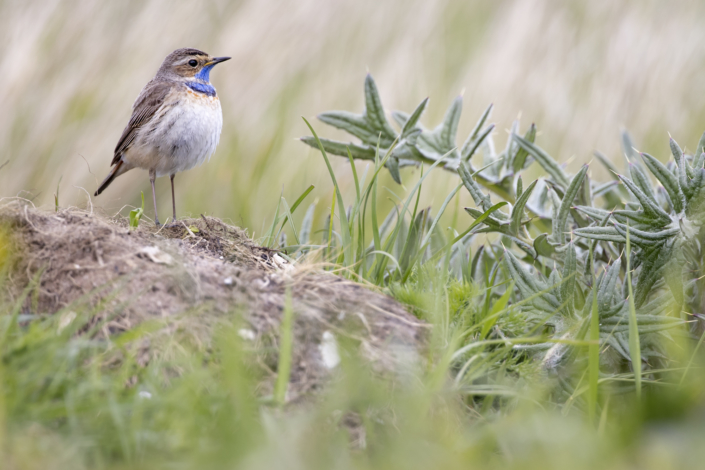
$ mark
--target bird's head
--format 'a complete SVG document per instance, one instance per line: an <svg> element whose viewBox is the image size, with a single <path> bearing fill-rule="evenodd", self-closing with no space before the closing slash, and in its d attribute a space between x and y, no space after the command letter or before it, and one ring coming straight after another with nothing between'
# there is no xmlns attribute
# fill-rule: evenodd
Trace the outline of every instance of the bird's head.
<svg viewBox="0 0 705 470"><path fill-rule="evenodd" d="M198 80L209 84L209 74L212 68L219 63L229 60L231 57L213 57L206 53L196 49L188 48L183 48L175 51L168 55L163 62L159 70L158 74L178 77L187 80Z"/></svg>

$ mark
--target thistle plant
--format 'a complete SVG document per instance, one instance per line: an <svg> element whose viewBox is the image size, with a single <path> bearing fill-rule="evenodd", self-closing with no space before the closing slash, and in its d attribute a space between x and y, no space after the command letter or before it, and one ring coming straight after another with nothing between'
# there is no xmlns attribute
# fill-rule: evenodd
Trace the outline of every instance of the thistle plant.
<svg viewBox="0 0 705 470"><path fill-rule="evenodd" d="M671 137L670 146L674 160L666 165L647 153L638 153L630 146L630 140L625 136L625 150L630 176L616 175L631 194L623 209L609 212L591 207L577 207L595 221L609 216L611 223L601 227L589 227L577 229L575 233L579 236L612 244L624 244L628 230L632 243L638 247L635 253L635 266L640 266L640 274L636 283L635 302L638 307L645 303L653 287L665 280L675 300L679 311L684 304L695 308L694 312L700 312L699 300L702 296L702 288L697 281L702 268L702 254L701 249L704 239L700 229L705 221L705 212L703 212L705 175L703 146L705 142L704 133L693 155L686 155L677 143ZM654 185L643 167L642 163L660 184Z"/></svg>
<svg viewBox="0 0 705 470"><path fill-rule="evenodd" d="M660 366L666 356L664 346L674 330L687 333L695 330L690 317L703 311L703 236L700 229L705 221L705 133L690 155L671 138L672 161L664 164L651 155L637 152L627 133L622 138L628 172L622 176L608 158L596 152L597 159L608 169L614 180L603 183L592 182L587 164L572 175L536 143L536 127L532 124L521 136L519 122L515 120L504 148L497 153L489 120L493 105L489 105L461 146L456 141L463 97L453 100L442 122L430 131L419 123L429 100L425 98L411 114L395 111L390 114L400 131L390 125L372 76L365 78L365 109L361 115L339 110L319 114L320 121L352 134L360 142L343 142L304 136L301 141L326 153L349 158L355 175L358 197L347 213L338 209L350 232L337 238L357 241L358 250L352 268L359 276L384 285L407 281L414 271L429 263L459 279L485 286L485 326L465 333L466 343L454 357L461 364L468 359L464 354L495 334L507 341L510 336L533 337L527 344L513 343L512 348L539 359L544 371L558 375L569 393L572 387L562 372L581 363L590 363L591 403L595 406L598 378L607 373L630 373L640 388L642 375ZM413 165L428 169L404 204L394 208L379 228L372 210L373 242L364 245L364 210L371 193L373 209L376 201L376 175L385 167L397 183L401 183L400 168ZM460 182L434 218L428 209L418 210L418 189L429 170L438 167L458 174ZM473 221L463 232L447 239L436 223L448 204L462 187L469 192L476 206L464 208ZM376 166L371 184L361 192L352 160L368 160ZM521 172L536 162L546 175L525 186ZM523 317L523 331L502 330L502 314ZM311 216L307 215L301 233L310 233ZM493 302L506 306L497 311L488 307ZM461 377L468 367L459 365ZM583 354L588 343L592 354ZM485 245L477 238L485 233ZM330 249L331 239L323 240Z"/></svg>

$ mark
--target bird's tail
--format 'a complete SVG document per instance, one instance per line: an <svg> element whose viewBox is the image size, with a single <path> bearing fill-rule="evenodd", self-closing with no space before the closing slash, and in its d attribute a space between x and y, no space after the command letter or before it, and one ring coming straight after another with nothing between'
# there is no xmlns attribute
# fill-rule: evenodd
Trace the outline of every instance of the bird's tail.
<svg viewBox="0 0 705 470"><path fill-rule="evenodd" d="M94 194L94 196L98 196L100 194L112 183L114 179L132 168L132 167L126 164L121 160L119 160L114 167L113 167L108 175L100 185L97 190Z"/></svg>

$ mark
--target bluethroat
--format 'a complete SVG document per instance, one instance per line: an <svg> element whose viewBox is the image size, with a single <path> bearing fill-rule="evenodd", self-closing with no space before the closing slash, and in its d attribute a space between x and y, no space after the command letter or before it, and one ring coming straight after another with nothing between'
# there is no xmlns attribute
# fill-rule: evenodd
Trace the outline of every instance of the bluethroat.
<svg viewBox="0 0 705 470"><path fill-rule="evenodd" d="M210 83L209 74L214 65L230 59L229 57L213 57L197 49L183 48L173 52L166 57L155 76L143 89L133 105L133 113L115 148L111 171L95 192L96 197L117 177L134 168L148 169L152 189L156 225L160 224L158 220L155 187L155 179L159 176L170 175L172 192L173 222L177 221L174 188L175 173L188 170L210 158L217 146L222 128L222 114L220 102L215 89Z"/></svg>

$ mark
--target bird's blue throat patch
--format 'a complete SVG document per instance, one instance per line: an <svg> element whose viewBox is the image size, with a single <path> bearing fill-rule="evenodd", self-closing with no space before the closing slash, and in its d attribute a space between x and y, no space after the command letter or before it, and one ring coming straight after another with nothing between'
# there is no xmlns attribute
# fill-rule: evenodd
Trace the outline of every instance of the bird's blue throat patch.
<svg viewBox="0 0 705 470"><path fill-rule="evenodd" d="M189 88L197 92L205 94L212 97L216 96L216 91L214 87L209 83L205 83L194 81L187 81L186 84Z"/></svg>
<svg viewBox="0 0 705 470"><path fill-rule="evenodd" d="M198 81L190 81L186 82L187 86L193 90L197 92L203 93L209 96L216 96L216 91L214 87L209 83L209 76L211 69L217 64L213 64L208 66L203 67L195 76Z"/></svg>
<svg viewBox="0 0 705 470"><path fill-rule="evenodd" d="M211 69L217 64L212 64L210 65L204 66L195 76L195 78L204 82L209 83L209 76Z"/></svg>

